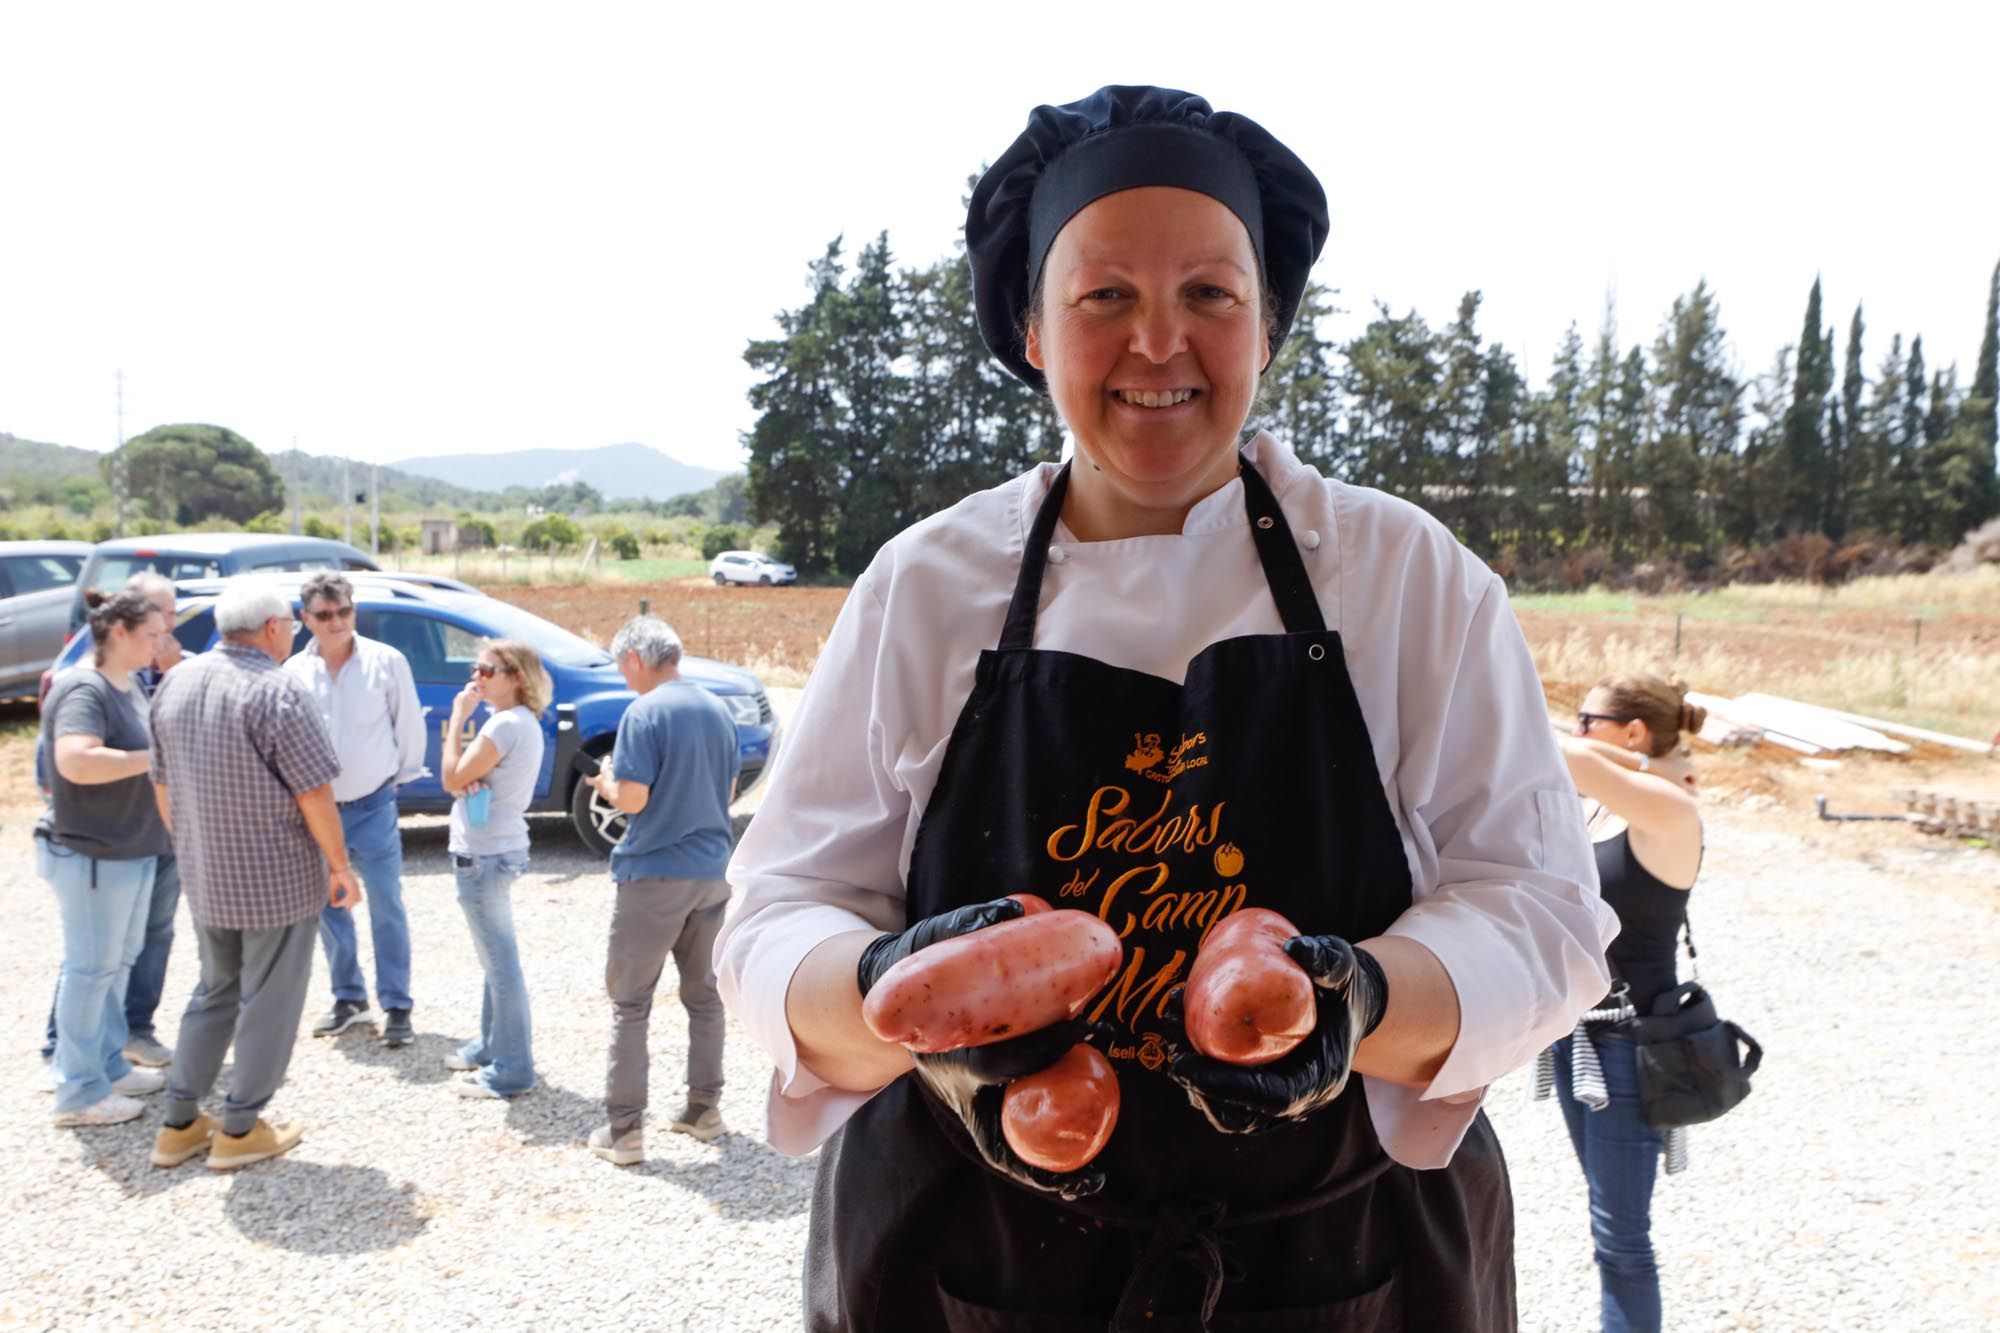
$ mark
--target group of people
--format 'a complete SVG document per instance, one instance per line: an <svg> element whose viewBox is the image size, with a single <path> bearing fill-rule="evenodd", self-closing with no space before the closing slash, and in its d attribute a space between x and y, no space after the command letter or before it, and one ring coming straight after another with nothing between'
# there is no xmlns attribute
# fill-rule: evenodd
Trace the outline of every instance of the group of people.
<svg viewBox="0 0 2000 1333"><path fill-rule="evenodd" d="M1307 165L1259 124L1170 88L1108 87L1078 102L1041 108L973 188L965 236L979 327L996 359L1060 413L1074 456L970 497L889 541L846 598L755 819L723 875L732 751L697 690L675 689L672 634L642 617L613 642L635 702L596 791L633 820L612 861L618 888L606 977L616 1014L599 1154L624 1163L642 1153L646 1012L666 953L675 955L692 1019L689 1102L675 1128L719 1130L721 1014L700 982L712 946L722 997L772 1059L767 1136L781 1152L820 1151L806 1259L804 1323L813 1330L1037 1327L1505 1330L1517 1326L1508 1170L1480 1102L1491 1083L1551 1048L1566 1121L1588 1184L1607 1329L1658 1329L1662 1315L1646 1220L1662 1137L1644 1124L1618 1019L1673 983L1675 933L1701 860L1701 828L1678 738L1702 719L1666 681L1615 677L1593 688L1561 744L1501 580L1413 504L1323 477L1248 418L1330 229L1325 193ZM350 717L333 652L279 672L290 615L247 592L224 598L222 649L171 670L145 715L121 681L151 659L158 628L139 600L117 599L96 618L99 678L56 695L49 732L67 764L45 861L79 946L58 1001L59 1115L117 1119L132 966L147 938L143 901L170 842L202 941L204 969L171 1069L158 1162L206 1143L197 1104L235 1022L239 1070L210 1156L241 1160L290 1045L315 914L352 910L358 866L378 902L395 876L369 807L411 760L386 738L350 784L323 723ZM507 1097L534 1084L530 1026L506 890L527 860L517 802L539 754L540 671L525 648L488 644L449 721L444 757L460 896L488 980L478 1035L455 1054L469 1095ZM1021 892L1097 914L1121 933L1122 969L1074 1018L958 1050L915 1052L873 1034L862 999L897 959L1022 914ZM1289 1055L1246 1069L1192 1051L1173 999L1221 912L1273 908L1299 930L1284 949L1314 980L1314 1027ZM1119 1079L1117 1128L1094 1161L1061 1173L1022 1160L999 1128L1005 1086L1051 1066L1082 1040L1100 1046ZM333 1031L366 1012L352 964L337 964ZM405 973L383 973L388 1038L408 1033ZM306 602L316 633L343 620L344 597L324 584ZM387 912L376 920L378 967L402 955ZM459 738L479 701L493 711L470 744ZM126 906L83 907L89 883ZM354 952L327 927L330 963Z"/></svg>
<svg viewBox="0 0 2000 1333"><path fill-rule="evenodd" d="M48 808L35 830L39 869L58 897L65 947L46 1044L57 1126L122 1124L143 1113L142 1097L166 1093L151 1161L170 1168L206 1152L210 1168L228 1170L282 1154L302 1140L302 1127L261 1115L285 1077L306 1003L315 936L325 952L333 1001L311 1031L333 1037L372 1020L353 916L366 897L384 1045L414 1042L411 954L396 787L424 774L427 728L407 660L394 648L357 634L353 587L339 574L314 575L298 596L311 641L296 654L292 603L266 583L230 587L215 602L216 647L185 655L174 635L173 585L144 573L90 607L91 661L57 677L44 704L41 743ZM675 957L690 1023L689 1094L670 1127L708 1141L721 1134L723 1011L708 958L724 907L737 757L735 725L718 700L680 676L681 642L668 625L648 614L622 626L610 648L638 698L624 713L613 753L588 780L629 819L611 863L617 894L605 970L614 1012L604 1124L589 1140L593 1152L623 1165L643 1160L649 1010L667 956ZM529 860L528 808L542 765L550 683L532 646L508 638L483 643L444 726L440 780L454 796L448 838L458 897L485 980L476 1034L444 1058L465 1098L510 1099L536 1086L530 1007L511 910L511 888ZM202 965L172 1050L154 1027L180 897L187 898ZM202 1109L233 1043L233 1076L217 1117Z"/></svg>

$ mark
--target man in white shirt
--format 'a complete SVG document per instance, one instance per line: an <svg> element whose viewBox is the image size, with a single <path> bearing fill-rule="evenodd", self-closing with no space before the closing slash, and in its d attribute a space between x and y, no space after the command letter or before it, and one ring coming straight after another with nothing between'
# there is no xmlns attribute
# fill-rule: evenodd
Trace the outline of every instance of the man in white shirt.
<svg viewBox="0 0 2000 1333"><path fill-rule="evenodd" d="M353 866L365 884L375 961L377 995L387 1018L380 1034L388 1046L411 1043L410 937L401 884L402 853L395 788L423 773L426 735L409 661L396 648L358 635L352 585L341 574L315 574L302 589L300 606L313 641L285 664L285 669L307 687L334 742L341 769L332 786ZM331 1009L314 1024L314 1035L332 1036L368 1020L369 1002L359 963L352 909L328 907L321 911L319 932L327 957L334 998Z"/></svg>

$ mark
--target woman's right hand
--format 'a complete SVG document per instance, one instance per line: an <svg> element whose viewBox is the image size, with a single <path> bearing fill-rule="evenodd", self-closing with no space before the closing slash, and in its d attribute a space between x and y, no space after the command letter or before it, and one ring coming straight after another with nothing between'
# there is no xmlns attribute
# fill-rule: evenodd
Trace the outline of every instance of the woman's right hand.
<svg viewBox="0 0 2000 1333"><path fill-rule="evenodd" d="M1031 1165L1017 1155L1002 1134L1001 1107L1006 1083L1049 1068L1079 1043L1101 1035L1092 1024L1069 1019L1008 1039L934 1053L911 1052L916 1075L959 1117L981 1157L997 1171L1023 1185L1071 1200L1101 1191L1106 1178L1102 1168L1088 1167L1069 1173L1054 1173ZM1003 898L927 917L903 931L879 936L864 947L856 966L857 987L863 998L891 967L919 949L1021 916L1025 909L1018 900Z"/></svg>
<svg viewBox="0 0 2000 1333"><path fill-rule="evenodd" d="M453 718L461 720L470 717L479 705L483 697L477 683L468 683L454 696L451 712Z"/></svg>

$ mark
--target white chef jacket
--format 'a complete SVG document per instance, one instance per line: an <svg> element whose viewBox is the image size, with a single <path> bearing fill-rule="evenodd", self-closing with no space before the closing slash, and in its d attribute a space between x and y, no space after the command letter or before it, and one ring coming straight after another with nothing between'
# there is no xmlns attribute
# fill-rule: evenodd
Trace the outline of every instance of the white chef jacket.
<svg viewBox="0 0 2000 1333"><path fill-rule="evenodd" d="M1326 480L1265 432L1245 449L1282 506L1330 627L1337 630L1412 874L1414 902L1385 933L1417 939L1439 959L1456 988L1461 1016L1458 1040L1434 1080L1420 1090L1363 1076L1373 1127L1392 1159L1415 1168L1447 1165L1490 1084L1566 1033L1610 985L1603 949L1617 933L1616 914L1599 899L1595 864L1573 786L1555 743L1537 674L1500 579L1420 509L1380 492ZM716 964L723 998L774 1060L767 1137L783 1153L811 1151L872 1095L832 1088L801 1063L785 1016L786 988L804 955L836 933L904 929L906 879L913 842L981 653L998 642L1030 527L1057 468L1048 463L915 525L886 545L852 590L813 673L762 802L727 871L740 896L716 943ZM1084 543L1058 523L1046 571L1034 644L1181 682L1190 658L1219 639L1284 631L1255 549L1239 478L1195 504L1178 534Z"/></svg>
<svg viewBox="0 0 2000 1333"><path fill-rule="evenodd" d="M336 677L329 671L315 640L285 662L284 668L307 687L333 741L341 771L332 784L335 801L345 803L371 794L392 778L399 786L423 774L427 737L423 714L406 656L393 647L356 634L353 654Z"/></svg>

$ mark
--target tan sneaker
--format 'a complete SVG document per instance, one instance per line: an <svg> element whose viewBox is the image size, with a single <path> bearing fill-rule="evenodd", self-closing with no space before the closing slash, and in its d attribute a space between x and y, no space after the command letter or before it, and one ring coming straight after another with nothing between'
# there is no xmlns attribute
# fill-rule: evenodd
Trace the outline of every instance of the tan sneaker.
<svg viewBox="0 0 2000 1333"><path fill-rule="evenodd" d="M669 1127L671 1132L687 1134L702 1142L711 1142L726 1132L726 1127L716 1106L704 1106L691 1102L686 1104Z"/></svg>
<svg viewBox="0 0 2000 1333"><path fill-rule="evenodd" d="M273 1124L260 1118L249 1132L241 1136L233 1136L218 1130L214 1136L206 1165L211 1170L232 1170L281 1155L296 1146L302 1139L303 1131L300 1126L290 1123Z"/></svg>
<svg viewBox="0 0 2000 1333"><path fill-rule="evenodd" d="M587 1144L594 1154L619 1166L635 1165L644 1161L643 1128L636 1128L621 1135L616 1134L608 1124L593 1130Z"/></svg>
<svg viewBox="0 0 2000 1333"><path fill-rule="evenodd" d="M205 1113L199 1113L194 1121L185 1128L175 1129L164 1125L158 1130L150 1158L152 1165L162 1168L174 1167L209 1149L218 1128L217 1122Z"/></svg>

